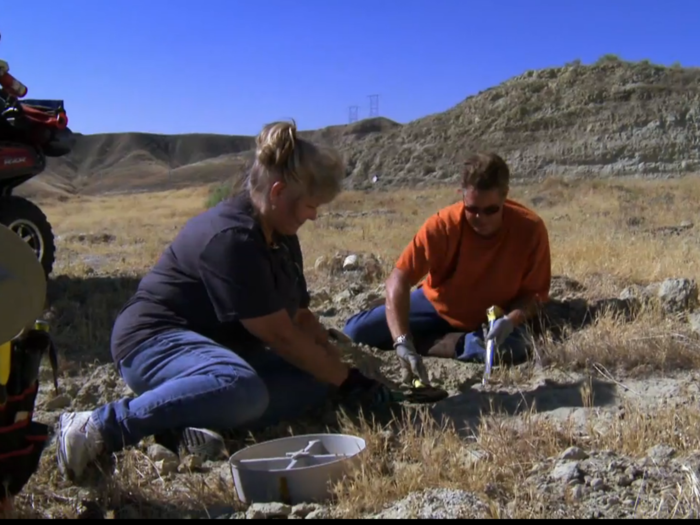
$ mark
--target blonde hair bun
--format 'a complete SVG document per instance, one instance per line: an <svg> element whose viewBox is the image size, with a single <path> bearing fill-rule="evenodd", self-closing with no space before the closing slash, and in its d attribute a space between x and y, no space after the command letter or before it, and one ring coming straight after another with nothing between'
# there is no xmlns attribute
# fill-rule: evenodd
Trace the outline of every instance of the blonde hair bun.
<svg viewBox="0 0 700 525"><path fill-rule="evenodd" d="M256 157L258 162L267 169L282 169L287 168L290 164L290 160L293 156L297 140L297 129L295 121L289 122L274 122L266 125L256 138Z"/></svg>

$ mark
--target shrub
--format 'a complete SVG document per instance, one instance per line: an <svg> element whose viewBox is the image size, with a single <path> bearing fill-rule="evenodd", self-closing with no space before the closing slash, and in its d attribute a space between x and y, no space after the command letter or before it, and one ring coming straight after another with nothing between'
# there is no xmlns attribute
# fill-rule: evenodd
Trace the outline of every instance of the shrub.
<svg viewBox="0 0 700 525"><path fill-rule="evenodd" d="M207 208L211 208L215 206L224 200L230 195L231 191L231 184L228 182L224 182L215 185L211 187L205 205Z"/></svg>

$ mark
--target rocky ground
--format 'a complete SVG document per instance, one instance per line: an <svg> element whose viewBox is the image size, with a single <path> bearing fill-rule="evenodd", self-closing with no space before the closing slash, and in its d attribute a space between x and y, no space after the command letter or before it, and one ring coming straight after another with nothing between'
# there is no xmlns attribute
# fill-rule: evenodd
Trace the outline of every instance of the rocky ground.
<svg viewBox="0 0 700 525"><path fill-rule="evenodd" d="M513 187L514 197L539 211L547 223L552 245L554 277L551 302L536 327L536 351L530 364L496 370L488 385L482 385L483 366L430 358L425 360L433 380L451 395L435 405L410 406L392 422L379 427L324 411L294 424L240 437L231 450L276 437L330 431L362 436L368 444L359 469L333 489L332 501L293 508L279 502L248 507L236 500L227 462L203 462L184 454L179 458L149 441L115 456L91 484L76 487L57 476L54 443L47 448L39 471L16 503L24 517L173 518L308 518L474 517L511 518L662 517L695 518L700 508L697 478L700 448L698 392L700 345L697 281L700 277L700 238L693 220L699 211L700 189L695 178L676 181L573 182L554 179L535 185ZM54 424L63 410L87 410L130 394L109 362L109 337L114 317L146 272L188 218L200 211L209 193L203 188L176 192L48 201L42 204L58 235L58 261L49 287L50 319L60 356L60 394L55 398L47 369L38 403L37 420ZM314 309L328 327L339 329L351 313L381 302L387 270L428 214L455 201L453 190L347 193L303 229L301 238ZM343 344L347 360L394 386L400 372L393 353Z"/></svg>
<svg viewBox="0 0 700 525"><path fill-rule="evenodd" d="M573 362L566 357L564 338L576 341L576 334L590 330L603 317L618 316L621 323L634 323L641 309L655 307L674 327L676 352L698 353L698 289L694 281L679 277L643 287L623 287L616 298L586 298L585 287L571 278L555 277L552 304L548 307L545 326L559 331L559 339L542 345L534 363L496 373L489 385L481 385L482 366L428 358L431 379L450 393L450 398L423 409L426 420L414 430L393 426L381 430L353 429L373 435L369 461L384 460L377 491L388 491L374 501L357 487L342 491L337 504L307 504L294 507L278 503L256 504L248 508L235 501L230 470L225 462L202 463L197 457L179 457L150 442L117 458L113 477L126 488L102 488L74 487L59 480L55 472L53 443L46 452L42 463L45 470L19 500L41 517L72 515L129 518L185 514L196 518L276 519L320 519L325 517L406 518L461 518L538 516L596 518L668 517L696 517L700 507L700 439L693 424L700 422L698 375L693 369L662 372L649 360L650 372L623 366L613 368L602 359ZM316 271L327 274L333 284L313 290L313 306L328 327L340 328L348 314L381 301L383 292L375 283L383 261L371 255L342 253L317 259ZM110 364L97 364L79 373L65 373L59 396L54 396L49 381L39 396L36 419L54 425L62 410L86 410L131 394ZM397 385L399 369L392 353L345 344L346 357L370 374ZM305 423L296 433L322 430L334 420L328 413L323 419ZM179 503L207 494L200 505L167 506L168 494L176 493ZM265 436L286 435L286 429L271 429ZM424 440L420 446L406 436L413 432ZM390 496L403 483L403 496ZM51 511L38 501L52 501Z"/></svg>

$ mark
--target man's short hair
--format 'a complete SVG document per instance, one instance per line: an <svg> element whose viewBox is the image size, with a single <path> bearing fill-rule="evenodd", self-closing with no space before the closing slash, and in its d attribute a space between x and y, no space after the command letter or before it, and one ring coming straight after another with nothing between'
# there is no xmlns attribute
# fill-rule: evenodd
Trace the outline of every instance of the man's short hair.
<svg viewBox="0 0 700 525"><path fill-rule="evenodd" d="M462 178L462 188L465 189L471 187L481 191L486 191L496 189L500 190L504 195L508 190L510 173L509 168L503 158L494 153L477 153L468 158L464 164Z"/></svg>

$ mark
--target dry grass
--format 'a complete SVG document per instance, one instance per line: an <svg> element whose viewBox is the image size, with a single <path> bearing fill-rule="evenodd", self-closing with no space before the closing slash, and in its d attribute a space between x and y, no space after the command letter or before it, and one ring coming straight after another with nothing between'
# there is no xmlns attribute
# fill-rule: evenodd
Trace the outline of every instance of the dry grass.
<svg viewBox="0 0 700 525"><path fill-rule="evenodd" d="M492 517L529 517L573 515L580 511L576 503L542 491L525 481L536 467L575 443L588 450L608 450L641 458L649 447L665 442L683 453L700 450L697 430L700 412L694 403L652 412L633 403L626 407L626 415L599 432L595 413L591 413L587 433L531 414L517 419L499 414L484 415L470 440L449 428L441 428L425 414L422 425L407 425L391 434L366 426L344 429L368 437L369 450L360 473L337 488L339 513L348 518L380 510L383 504L425 487L448 487L477 492L489 501ZM552 241L553 272L583 282L590 297L616 297L625 284L650 282L669 277L700 278L700 232L696 227L674 237L653 232L653 228L677 225L700 215L700 179L692 178L670 181L576 182L552 179L540 185L514 188L513 197L534 205L547 222ZM202 210L208 189L202 188L159 193L40 202L61 239L52 300L57 313L56 335L64 355L64 370L77 374L88 362L109 362L109 331L117 310L185 221ZM212 474L180 475L176 481L161 478L141 452L131 451L119 457L118 471L106 485L88 494L63 483L56 474L52 449L44 456L42 467L18 502L23 513L46 517L68 517L87 512L80 500L93 500L101 510L155 516L181 516L187 508L193 512L231 499ZM427 216L457 198L452 189L344 194L300 233L311 288L322 280L313 270L315 258L339 251L374 253L382 258L388 268ZM648 311L631 324L604 317L594 325L570 335L564 343L545 342L542 349L551 363L562 369L606 370L617 377L618 369L666 372L698 366L698 342L657 312ZM639 504L635 515L693 516L698 510L698 482L691 471L677 490L657 512ZM487 461L467 462L468 449L486 453ZM109 233L113 238L78 238L81 233ZM512 383L526 378L510 371Z"/></svg>
<svg viewBox="0 0 700 525"><path fill-rule="evenodd" d="M363 514L380 512L387 501L399 500L409 493L429 487L449 488L482 494L490 503L491 518L526 519L571 516L577 505L563 513L557 494L545 493L528 479L571 446L578 446L585 450L598 450L634 458L644 458L650 447L663 443L675 448L681 457L700 451L700 437L696 431L700 418L700 410L693 406L642 412L634 403L625 407L625 419L616 419L604 432L596 431L597 418L590 419L589 430L584 434L576 431L573 424L558 425L539 418L533 412L527 413L516 426L507 415L497 413L483 417L471 440L466 441L448 427L439 426L426 414L418 426L406 426L397 434L373 431L369 426L349 426L346 431L368 436L368 453L355 478L335 488L341 511L347 518L360 518ZM668 495L676 514L658 511L660 517L697 517L700 507L694 470L688 466L687 483L681 484L677 495ZM639 510L634 517L657 518L647 507Z"/></svg>

